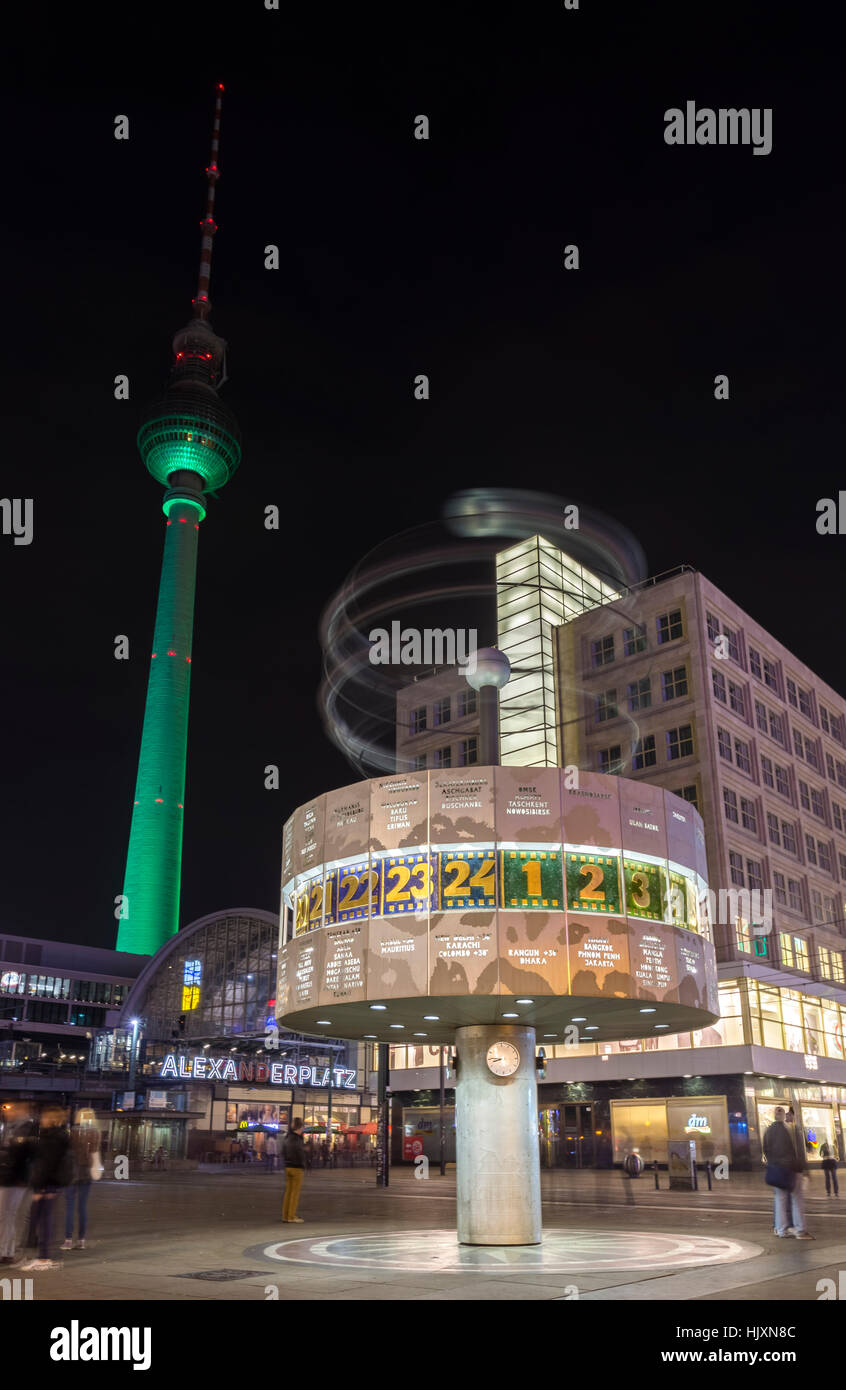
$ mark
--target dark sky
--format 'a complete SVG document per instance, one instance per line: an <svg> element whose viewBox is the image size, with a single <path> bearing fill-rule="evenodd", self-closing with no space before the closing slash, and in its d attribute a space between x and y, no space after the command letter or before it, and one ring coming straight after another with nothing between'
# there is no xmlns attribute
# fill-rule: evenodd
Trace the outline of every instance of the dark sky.
<svg viewBox="0 0 846 1390"><path fill-rule="evenodd" d="M844 541L815 534L816 499L836 495L842 478L842 87L835 42L803 8L764 4L608 5L597 0L502 8L429 6L265 11L258 1L215 9L150 3L95 12L39 8L8 54L4 86L4 496L34 498L35 536L29 548L1 535L3 740L1 931L113 945L113 899L122 886L163 537L162 490L145 471L133 442L142 412L166 382L172 333L186 322L194 289L215 81L225 82L212 297L214 327L231 343L227 399L243 429L243 464L201 526L186 803L182 921L237 903L277 910L281 825L295 805L354 776L325 738L314 700L320 672L319 612L353 564L388 536L436 517L456 489L487 486L531 487L603 509L639 537L652 574L683 562L697 566L839 690L846 690L840 616ZM663 111L691 99L701 106L772 107L773 151L665 146ZM415 373L430 374L431 401L413 401ZM282 790L264 790L263 768L283 765ZM563 271L563 246L580 245L581 270ZM115 374L130 375L131 401L113 401ZM729 374L730 401L713 400L713 376ZM263 529L264 507L281 506L281 532ZM129 635L132 660L114 661L115 634ZM263 269L265 244L280 245L281 270ZM430 116L430 141L411 138L416 114ZM115 115L129 115L130 141L113 140Z"/></svg>

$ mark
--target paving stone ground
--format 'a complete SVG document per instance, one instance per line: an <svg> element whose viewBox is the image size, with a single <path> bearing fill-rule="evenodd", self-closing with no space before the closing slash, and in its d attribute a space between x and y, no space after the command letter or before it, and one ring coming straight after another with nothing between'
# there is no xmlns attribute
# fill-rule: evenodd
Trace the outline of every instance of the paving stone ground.
<svg viewBox="0 0 846 1390"><path fill-rule="evenodd" d="M487 1301L818 1300L818 1282L846 1268L846 1199L825 1198L821 1180L813 1180L807 1215L813 1243L773 1236L771 1197L757 1173L714 1184L714 1192L655 1191L651 1177L627 1180L615 1172L551 1173L543 1176L544 1251L461 1252L452 1243L455 1221L455 1174L416 1181L411 1170L394 1170L388 1190L377 1188L371 1170L317 1171L307 1174L300 1206L301 1226L280 1222L283 1175L224 1169L218 1172L151 1173L134 1180L100 1182L90 1196L88 1249L60 1254L62 1269L32 1274L36 1300L154 1300ZM244 1273L236 1279L195 1279L180 1276L223 1271ZM57 1239L63 1236L63 1199L58 1199ZM661 1264L665 1250L684 1262L678 1267ZM3 1275L25 1277L18 1269L3 1269ZM294 1249L297 1263L283 1256Z"/></svg>

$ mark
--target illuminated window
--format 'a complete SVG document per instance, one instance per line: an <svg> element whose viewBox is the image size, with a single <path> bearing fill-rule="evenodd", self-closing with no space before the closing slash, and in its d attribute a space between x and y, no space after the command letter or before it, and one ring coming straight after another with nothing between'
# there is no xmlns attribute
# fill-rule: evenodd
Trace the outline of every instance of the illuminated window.
<svg viewBox="0 0 846 1390"><path fill-rule="evenodd" d="M750 923L742 918L738 918L736 924L736 941L738 950L747 953L752 953L752 936Z"/></svg>
<svg viewBox="0 0 846 1390"><path fill-rule="evenodd" d="M779 933L779 941L782 963L790 968L794 968L795 964L795 959L793 950L792 939L789 933Z"/></svg>
<svg viewBox="0 0 846 1390"><path fill-rule="evenodd" d="M807 941L803 938L798 936L793 936L793 944L796 968L808 972L809 970L809 950Z"/></svg>

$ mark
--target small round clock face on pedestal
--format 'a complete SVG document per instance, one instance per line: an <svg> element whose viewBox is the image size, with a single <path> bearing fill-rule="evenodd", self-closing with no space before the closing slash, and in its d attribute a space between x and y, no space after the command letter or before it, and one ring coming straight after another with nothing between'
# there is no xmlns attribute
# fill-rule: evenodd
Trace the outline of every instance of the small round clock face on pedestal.
<svg viewBox="0 0 846 1390"><path fill-rule="evenodd" d="M517 1070L520 1064L520 1053L515 1045L506 1041L499 1041L489 1047L486 1054L486 1063L493 1075L503 1078L512 1076Z"/></svg>

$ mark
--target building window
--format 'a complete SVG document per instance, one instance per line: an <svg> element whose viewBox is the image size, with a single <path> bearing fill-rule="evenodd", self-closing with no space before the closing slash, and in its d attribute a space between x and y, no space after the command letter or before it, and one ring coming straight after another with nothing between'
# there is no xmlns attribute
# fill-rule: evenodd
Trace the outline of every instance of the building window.
<svg viewBox="0 0 846 1390"><path fill-rule="evenodd" d="M761 659L759 654L756 649L749 647L749 664L751 673L760 681L762 677Z"/></svg>
<svg viewBox="0 0 846 1390"><path fill-rule="evenodd" d="M798 703L796 683L791 678L787 678L786 682L787 696L789 703L798 709Z"/></svg>
<svg viewBox="0 0 846 1390"><path fill-rule="evenodd" d="M632 766L636 771L656 764L657 758L654 735L648 735L636 741L633 747Z"/></svg>
<svg viewBox="0 0 846 1390"><path fill-rule="evenodd" d="M736 937L737 947L740 952L751 953L752 949L752 941L750 924L742 918L738 918L736 924Z"/></svg>
<svg viewBox="0 0 846 1390"><path fill-rule="evenodd" d="M597 722L604 722L617 717L618 712L617 705L616 689L612 689L601 693L597 696L596 709L596 716Z"/></svg>
<svg viewBox="0 0 846 1390"><path fill-rule="evenodd" d="M448 696L434 702L433 709L433 727L441 726L451 720L451 706L450 697Z"/></svg>
<svg viewBox="0 0 846 1390"><path fill-rule="evenodd" d="M608 748L598 750L598 770L603 773L618 774L621 772L621 745L614 745Z"/></svg>
<svg viewBox="0 0 846 1390"><path fill-rule="evenodd" d="M727 703L726 684L725 675L712 667L712 678L713 690L715 698L725 705Z"/></svg>
<svg viewBox="0 0 846 1390"><path fill-rule="evenodd" d="M781 842L779 831L779 821L777 816L771 812L767 812L768 837L771 843L779 846Z"/></svg>
<svg viewBox="0 0 846 1390"><path fill-rule="evenodd" d="M742 856L735 852L729 851L730 876L731 882L734 886L745 887Z"/></svg>
<svg viewBox="0 0 846 1390"><path fill-rule="evenodd" d="M744 689L729 679L728 685L729 701L730 708L745 719L745 702Z"/></svg>
<svg viewBox="0 0 846 1390"><path fill-rule="evenodd" d="M593 667L600 667L614 661L614 636L610 635L591 642L591 654Z"/></svg>
<svg viewBox="0 0 846 1390"><path fill-rule="evenodd" d="M478 763L478 742L476 737L471 737L460 741L459 748L459 766L465 766L473 765Z"/></svg>
<svg viewBox="0 0 846 1390"><path fill-rule="evenodd" d="M756 834L758 829L757 814L755 803L748 799L740 798L741 818L741 822L744 828Z"/></svg>
<svg viewBox="0 0 846 1390"><path fill-rule="evenodd" d="M810 811L811 807L810 798L810 793L808 784L799 778L798 782L800 802L803 809Z"/></svg>
<svg viewBox="0 0 846 1390"><path fill-rule="evenodd" d="M426 766L426 754L416 755L413 760L412 767L414 771L418 771L425 770Z"/></svg>
<svg viewBox="0 0 846 1390"><path fill-rule="evenodd" d="M813 713L812 698L810 692L798 686L799 708L801 713L808 719L813 721Z"/></svg>
<svg viewBox="0 0 846 1390"><path fill-rule="evenodd" d="M765 734L768 732L767 711L765 705L756 699L754 702L755 716L756 724L759 730Z"/></svg>
<svg viewBox="0 0 846 1390"><path fill-rule="evenodd" d="M451 767L451 747L447 746L434 751L434 768L447 768Z"/></svg>
<svg viewBox="0 0 846 1390"><path fill-rule="evenodd" d="M834 827L843 834L844 829L843 814L840 805L832 800L832 811Z"/></svg>
<svg viewBox="0 0 846 1390"><path fill-rule="evenodd" d="M813 787L810 789L811 801L811 810L814 815L821 819L825 819L824 797L822 791Z"/></svg>
<svg viewBox="0 0 846 1390"><path fill-rule="evenodd" d="M808 944L803 937L793 936L793 943L795 962L795 968L803 971L808 972L810 962Z"/></svg>
<svg viewBox="0 0 846 1390"><path fill-rule="evenodd" d="M812 910L814 921L818 923L823 923L825 918L821 891L812 888L811 895Z"/></svg>
<svg viewBox="0 0 846 1390"><path fill-rule="evenodd" d="M764 682L767 687L777 692L779 688L777 666L766 658L763 658L763 662Z"/></svg>
<svg viewBox="0 0 846 1390"><path fill-rule="evenodd" d="M817 746L812 740L805 738L804 742L805 758L809 765L818 771L822 772L819 753Z"/></svg>
<svg viewBox="0 0 846 1390"><path fill-rule="evenodd" d="M776 900L783 905L787 905L787 896L785 880L785 876L779 871L774 871L773 875L774 889Z"/></svg>
<svg viewBox="0 0 846 1390"><path fill-rule="evenodd" d="M794 729L793 734L794 754L800 759L804 760L803 743L802 737L798 730Z"/></svg>
<svg viewBox="0 0 846 1390"><path fill-rule="evenodd" d="M784 721L782 716L770 710L769 712L770 732L770 736L782 746L786 748L786 739Z"/></svg>
<svg viewBox="0 0 846 1390"><path fill-rule="evenodd" d="M662 698L665 702L688 695L688 685L685 665L662 673L661 677L662 687Z"/></svg>
<svg viewBox="0 0 846 1390"><path fill-rule="evenodd" d="M718 728L718 748L719 756L730 763L732 762L731 739L729 734L724 730Z"/></svg>
<svg viewBox="0 0 846 1390"><path fill-rule="evenodd" d="M795 959L793 949L792 939L789 933L782 931L779 935L779 941L782 964L792 969L795 965Z"/></svg>
<svg viewBox="0 0 846 1390"><path fill-rule="evenodd" d="M830 732L829 718L827 708L820 703L819 708L820 724L823 731L827 734Z"/></svg>
<svg viewBox="0 0 846 1390"><path fill-rule="evenodd" d="M649 676L627 684L627 693L628 709L632 712L651 707L651 686Z"/></svg>
<svg viewBox="0 0 846 1390"><path fill-rule="evenodd" d="M832 870L832 853L831 846L828 842L817 841L817 851L820 869L827 873L831 874Z"/></svg>
<svg viewBox="0 0 846 1390"><path fill-rule="evenodd" d="M477 705L477 692L469 687L458 692L457 701L457 717L462 718L476 713Z"/></svg>
<svg viewBox="0 0 846 1390"><path fill-rule="evenodd" d="M840 876L842 880L846 881L846 854L839 852L838 855L840 870Z"/></svg>
<svg viewBox="0 0 846 1390"><path fill-rule="evenodd" d="M761 862L748 859L746 860L747 878L747 885L750 890L757 890L761 891L763 888L763 874Z"/></svg>
<svg viewBox="0 0 846 1390"><path fill-rule="evenodd" d="M733 790L724 787L723 793L724 801L724 808L726 819L734 823L739 823L737 796Z"/></svg>
<svg viewBox="0 0 846 1390"><path fill-rule="evenodd" d="M676 790L675 794L687 801L696 808L698 808L698 801L697 788L695 784L691 784L680 788Z"/></svg>
<svg viewBox="0 0 846 1390"><path fill-rule="evenodd" d="M727 638L728 652L731 659L738 664L740 664L740 655L738 639L738 635L736 631L723 624L723 635Z"/></svg>
<svg viewBox="0 0 846 1390"><path fill-rule="evenodd" d="M806 833L805 837L806 849L806 856L809 863L817 866L817 858L815 848L815 841L813 836Z"/></svg>
<svg viewBox="0 0 846 1390"><path fill-rule="evenodd" d="M836 781L835 765L835 761L832 754L828 752L825 752L827 776L832 782Z"/></svg>
<svg viewBox="0 0 846 1390"><path fill-rule="evenodd" d="M683 637L683 626L681 610L673 610L657 617L657 627L658 643L662 644Z"/></svg>
<svg viewBox="0 0 846 1390"><path fill-rule="evenodd" d="M846 764L836 759L837 777L837 782L840 787L846 788Z"/></svg>
<svg viewBox="0 0 846 1390"><path fill-rule="evenodd" d="M776 789L780 794L786 798L790 798L789 775L787 769L779 765L775 765Z"/></svg>
<svg viewBox="0 0 846 1390"><path fill-rule="evenodd" d="M426 707L424 706L412 711L410 715L410 734L414 735L426 730L427 726L426 713Z"/></svg>
<svg viewBox="0 0 846 1390"><path fill-rule="evenodd" d="M751 775L752 770L750 746L748 742L736 738L734 742L736 764L739 769Z"/></svg>
<svg viewBox="0 0 846 1390"><path fill-rule="evenodd" d="M716 645L720 635L720 626L719 621L712 613L706 613L708 637L712 644Z"/></svg>
<svg viewBox="0 0 846 1390"><path fill-rule="evenodd" d="M646 649L647 643L645 625L639 625L623 629L624 655L629 656L641 653Z"/></svg>
<svg viewBox="0 0 846 1390"><path fill-rule="evenodd" d="M802 886L800 881L788 877L788 902L790 907L796 911L801 912L804 910L802 890Z"/></svg>
<svg viewBox="0 0 846 1390"><path fill-rule="evenodd" d="M761 757L761 772L763 784L774 789L774 784L773 765L771 759L763 755Z"/></svg>
<svg viewBox="0 0 846 1390"><path fill-rule="evenodd" d="M668 730L666 734L667 746L667 759L672 761L693 755L693 747L692 726L687 724L674 729Z"/></svg>
<svg viewBox="0 0 846 1390"><path fill-rule="evenodd" d="M794 855L798 855L798 844L795 824L787 821L781 821L783 847L788 852Z"/></svg>

